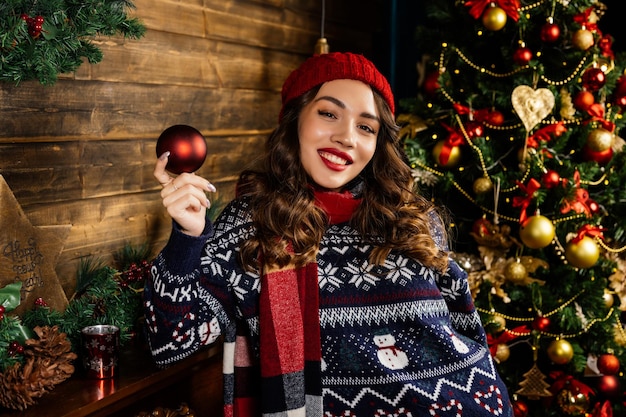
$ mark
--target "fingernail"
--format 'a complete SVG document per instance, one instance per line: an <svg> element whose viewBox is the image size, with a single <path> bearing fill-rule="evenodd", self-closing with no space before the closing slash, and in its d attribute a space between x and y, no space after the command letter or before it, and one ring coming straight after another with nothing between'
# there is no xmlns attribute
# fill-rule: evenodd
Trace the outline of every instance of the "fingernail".
<svg viewBox="0 0 626 417"><path fill-rule="evenodd" d="M211 203L209 199L206 199L206 204L207 208L210 208L211 207Z"/></svg>
<svg viewBox="0 0 626 417"><path fill-rule="evenodd" d="M159 159L163 160L168 158L170 155L170 151L167 151L163 153L159 158Z"/></svg>
<svg viewBox="0 0 626 417"><path fill-rule="evenodd" d="M207 184L207 189L212 192L216 192L216 189L214 185L209 182Z"/></svg>

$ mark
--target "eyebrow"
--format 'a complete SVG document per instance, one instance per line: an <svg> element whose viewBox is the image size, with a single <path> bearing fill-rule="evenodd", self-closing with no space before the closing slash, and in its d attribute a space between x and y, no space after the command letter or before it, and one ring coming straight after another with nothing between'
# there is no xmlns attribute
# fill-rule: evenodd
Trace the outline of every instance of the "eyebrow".
<svg viewBox="0 0 626 417"><path fill-rule="evenodd" d="M344 109L346 108L345 103L344 103L336 98L331 96L322 96L317 98L313 101L318 102L322 100L326 100L331 102L335 104L341 108ZM367 112L364 112L359 115L362 117L374 120L380 122L379 118L376 116L372 114Z"/></svg>

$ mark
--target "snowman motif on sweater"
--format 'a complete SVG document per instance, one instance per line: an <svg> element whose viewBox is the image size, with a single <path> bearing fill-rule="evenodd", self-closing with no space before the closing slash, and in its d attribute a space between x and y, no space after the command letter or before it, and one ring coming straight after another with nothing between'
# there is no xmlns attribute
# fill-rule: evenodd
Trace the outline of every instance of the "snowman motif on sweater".
<svg viewBox="0 0 626 417"><path fill-rule="evenodd" d="M378 349L377 356L380 362L386 367L393 370L402 369L408 366L409 362L406 353L395 346L396 340L394 336L390 334L386 334L384 335L380 335L374 336L374 342Z"/></svg>

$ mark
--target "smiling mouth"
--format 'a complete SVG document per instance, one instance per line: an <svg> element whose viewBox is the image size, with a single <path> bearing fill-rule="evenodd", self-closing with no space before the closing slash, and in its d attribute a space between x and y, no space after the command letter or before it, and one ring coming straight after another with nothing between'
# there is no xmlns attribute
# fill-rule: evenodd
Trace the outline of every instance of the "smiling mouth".
<svg viewBox="0 0 626 417"><path fill-rule="evenodd" d="M348 160L347 160L329 152L321 151L319 152L318 152L321 157L334 164L339 165L349 165L353 162Z"/></svg>

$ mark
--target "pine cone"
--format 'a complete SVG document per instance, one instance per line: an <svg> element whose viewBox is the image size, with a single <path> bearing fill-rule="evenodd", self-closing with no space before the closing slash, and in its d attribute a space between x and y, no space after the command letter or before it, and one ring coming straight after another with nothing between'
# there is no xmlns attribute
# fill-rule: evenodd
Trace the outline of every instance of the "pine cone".
<svg viewBox="0 0 626 417"><path fill-rule="evenodd" d="M73 360L77 357L75 353L71 352L71 344L67 339L65 333L59 333L57 325L53 327L37 327L33 330L40 337L36 339L30 339L25 342L24 352L25 362L23 366L17 363L0 375L0 405L11 409L22 410L35 403L35 399L40 397L71 376L74 371Z"/></svg>

